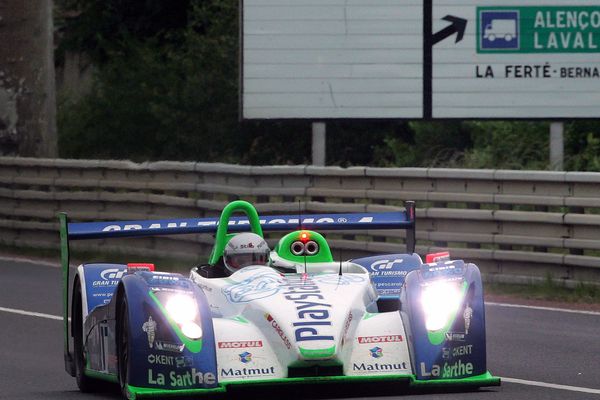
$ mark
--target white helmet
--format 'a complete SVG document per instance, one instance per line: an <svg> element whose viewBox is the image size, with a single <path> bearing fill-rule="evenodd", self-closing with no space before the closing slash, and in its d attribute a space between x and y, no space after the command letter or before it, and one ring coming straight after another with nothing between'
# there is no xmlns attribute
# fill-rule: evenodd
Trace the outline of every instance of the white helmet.
<svg viewBox="0 0 600 400"><path fill-rule="evenodd" d="M267 265L269 257L270 250L268 245L264 239L255 233L240 233L231 238L224 249L223 256L224 266L232 273L233 273L247 266L254 265Z"/></svg>

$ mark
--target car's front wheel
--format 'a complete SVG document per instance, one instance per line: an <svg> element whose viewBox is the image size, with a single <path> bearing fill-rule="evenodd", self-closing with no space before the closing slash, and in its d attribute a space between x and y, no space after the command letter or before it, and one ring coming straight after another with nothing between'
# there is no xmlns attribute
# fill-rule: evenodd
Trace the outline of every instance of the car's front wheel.
<svg viewBox="0 0 600 400"><path fill-rule="evenodd" d="M128 313L128 309L126 296L123 293L119 306L117 324L117 346L118 368L118 379L122 394L126 398L128 398L128 391L127 387L129 380L129 366L130 344L130 339Z"/></svg>
<svg viewBox="0 0 600 400"><path fill-rule="evenodd" d="M101 386L101 382L95 379L85 375L86 358L83 333L84 332L82 312L82 297L80 284L77 281L73 294L73 305L72 309L71 322L73 329L74 357L75 365L75 375L78 387L81 391L86 393L98 391Z"/></svg>

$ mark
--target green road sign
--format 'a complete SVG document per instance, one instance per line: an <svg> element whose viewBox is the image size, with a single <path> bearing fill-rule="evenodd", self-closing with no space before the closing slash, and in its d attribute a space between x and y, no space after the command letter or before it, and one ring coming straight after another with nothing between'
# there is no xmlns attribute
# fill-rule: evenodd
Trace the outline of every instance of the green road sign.
<svg viewBox="0 0 600 400"><path fill-rule="evenodd" d="M477 53L600 53L600 6L525 6L523 7L477 7Z"/></svg>

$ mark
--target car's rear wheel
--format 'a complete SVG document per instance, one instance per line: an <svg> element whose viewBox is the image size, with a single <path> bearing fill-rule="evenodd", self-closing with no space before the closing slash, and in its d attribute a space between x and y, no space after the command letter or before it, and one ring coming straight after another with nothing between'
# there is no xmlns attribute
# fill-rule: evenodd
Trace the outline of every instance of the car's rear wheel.
<svg viewBox="0 0 600 400"><path fill-rule="evenodd" d="M117 346L118 368L118 378L121 391L124 397L128 398L127 387L129 380L129 366L130 344L129 322L128 317L128 310L126 297L123 293L119 306L117 325Z"/></svg>
<svg viewBox="0 0 600 400"><path fill-rule="evenodd" d="M95 379L85 375L86 359L86 354L84 346L82 308L82 298L80 284L77 282L75 286L71 319L71 323L73 328L74 357L75 365L75 375L78 387L83 392L95 392L99 390L101 386L101 382Z"/></svg>

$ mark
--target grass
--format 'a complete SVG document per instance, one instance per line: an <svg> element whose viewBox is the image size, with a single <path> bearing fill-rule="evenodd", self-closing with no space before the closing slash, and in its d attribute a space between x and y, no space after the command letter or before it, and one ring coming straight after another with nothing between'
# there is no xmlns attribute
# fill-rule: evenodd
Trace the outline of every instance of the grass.
<svg viewBox="0 0 600 400"><path fill-rule="evenodd" d="M600 304L600 286L580 283L574 288L569 288L558 284L548 278L542 283L531 285L522 285L499 283L485 283L485 294L506 295L526 299L558 301L572 303Z"/></svg>

